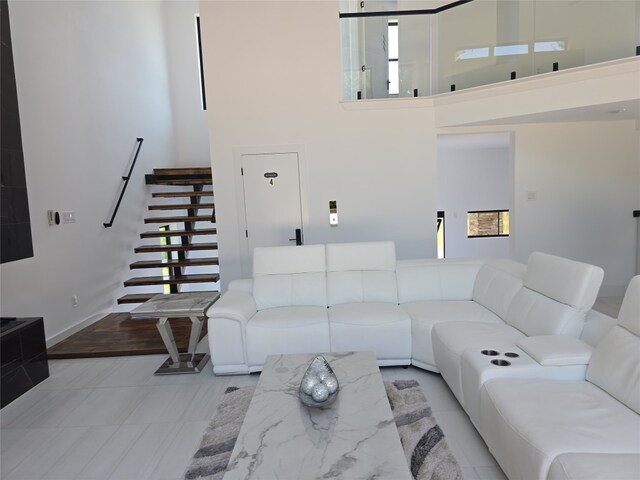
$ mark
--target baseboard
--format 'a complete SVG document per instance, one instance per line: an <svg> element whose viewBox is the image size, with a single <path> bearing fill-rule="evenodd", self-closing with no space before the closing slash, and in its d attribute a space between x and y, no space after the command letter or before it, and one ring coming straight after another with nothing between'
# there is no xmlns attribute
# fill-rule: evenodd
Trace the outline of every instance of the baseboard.
<svg viewBox="0 0 640 480"><path fill-rule="evenodd" d="M46 339L47 348L50 348L56 344L62 341L86 327L94 323L103 318L111 312L105 312L98 313L87 318L66 329L61 332Z"/></svg>

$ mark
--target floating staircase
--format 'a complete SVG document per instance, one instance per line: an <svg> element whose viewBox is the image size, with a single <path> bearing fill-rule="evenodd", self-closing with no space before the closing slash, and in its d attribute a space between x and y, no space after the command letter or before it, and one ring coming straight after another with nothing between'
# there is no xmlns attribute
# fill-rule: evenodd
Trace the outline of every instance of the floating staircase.
<svg viewBox="0 0 640 480"><path fill-rule="evenodd" d="M129 265L133 272L154 273L145 275L132 277L124 282L125 287L132 287L146 291L127 294L117 300L119 304L133 304L142 303L159 293L178 293L183 291L181 286L199 284L198 291L217 291L218 273L217 243L213 241L217 232L215 226L215 205L213 201L212 173L210 168L166 168L154 170L153 174L146 175L146 183L161 190L152 192L152 198L160 202L148 206L151 215L143 220L145 224L150 225L149 230L140 233L140 238L149 242L135 248L134 252L146 257ZM171 210L177 213L171 216Z"/></svg>

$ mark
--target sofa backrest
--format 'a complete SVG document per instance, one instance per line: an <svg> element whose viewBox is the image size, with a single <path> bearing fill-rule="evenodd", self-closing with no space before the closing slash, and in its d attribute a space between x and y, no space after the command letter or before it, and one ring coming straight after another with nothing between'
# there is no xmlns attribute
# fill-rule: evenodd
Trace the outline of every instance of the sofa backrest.
<svg viewBox="0 0 640 480"><path fill-rule="evenodd" d="M625 294L618 318L618 322L598 344L594 350L587 371L587 380L593 383L633 410L640 414L640 275L632 279Z"/></svg>
<svg viewBox="0 0 640 480"><path fill-rule="evenodd" d="M476 277L473 289L473 300L491 311L504 320L507 315L508 309L515 296L523 286L523 280L526 270L526 266L515 261L503 259L494 259L488 261L480 268Z"/></svg>
<svg viewBox="0 0 640 480"><path fill-rule="evenodd" d="M260 247L254 249L253 266L253 294L258 310L286 306L327 306L325 252L325 245L306 245L302 246Z"/></svg>
<svg viewBox="0 0 640 480"><path fill-rule="evenodd" d="M579 337L583 328L586 314L595 301L604 275L602 268L580 262L539 252L535 252L530 255L522 287L509 306L505 321L529 336L558 334Z"/></svg>
<svg viewBox="0 0 640 480"><path fill-rule="evenodd" d="M397 295L395 246L392 241L374 242L331 244L326 244L327 286L328 305L364 302L381 302L398 303Z"/></svg>
<svg viewBox="0 0 640 480"><path fill-rule="evenodd" d="M417 260L404 260L398 261L396 271L398 287L398 298L400 303L404 303L420 301L449 300L471 300L476 279L479 270L486 261L485 259L419 259Z"/></svg>

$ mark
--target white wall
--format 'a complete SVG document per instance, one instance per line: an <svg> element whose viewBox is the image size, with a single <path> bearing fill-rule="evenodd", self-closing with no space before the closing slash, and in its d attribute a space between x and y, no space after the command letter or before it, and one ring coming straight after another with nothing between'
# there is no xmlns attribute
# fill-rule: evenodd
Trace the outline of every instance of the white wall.
<svg viewBox="0 0 640 480"><path fill-rule="evenodd" d="M640 204L640 132L633 121L618 121L528 125L515 126L515 207L514 228L516 232L515 259L525 261L531 252L537 250L567 257L601 266L605 272L601 295L623 295L627 284L634 274L637 236L637 221L631 214ZM537 201L527 201L528 191L536 192Z"/></svg>
<svg viewBox="0 0 640 480"><path fill-rule="evenodd" d="M162 4L164 12L164 22L165 40L171 86L171 100L177 149L176 166L210 166L209 136L207 118L207 112L201 108L200 81L198 66L198 59L195 17L199 9L199 2L195 0L163 0Z"/></svg>
<svg viewBox="0 0 640 480"><path fill-rule="evenodd" d="M44 316L46 336L51 340L60 337L100 312L109 310L117 297L123 293L122 283L126 278L146 206L144 174L154 168L168 165L176 158L163 30L163 8L158 2L10 2L9 7L35 257L0 266L2 316ZM145 139L136 169L113 227L106 230L102 224L109 216L138 135ZM46 222L47 209L76 212L77 223L50 227ZM78 295L79 306L72 308L71 295Z"/></svg>
<svg viewBox="0 0 640 480"><path fill-rule="evenodd" d="M215 108L209 110L212 164L215 172L217 221L221 276L224 284L241 275L240 269L244 232L240 235L238 223L239 207L236 200L233 147L248 147L299 144L304 145L308 174L309 223L305 227L306 243L341 242L359 240L395 240L400 258L435 256L435 135L431 100L391 100L342 104L338 2L218 1L201 3L200 10L203 21L205 68L208 94ZM338 200L340 226L332 228L328 225L329 200Z"/></svg>
<svg viewBox="0 0 640 480"><path fill-rule="evenodd" d="M467 238L467 212L477 210L513 210L511 203L513 184L513 171L510 156L510 150L508 146L500 148L480 148L462 145L458 146L438 146L438 210L445 211L445 253L447 258L466 257L482 257L511 258L510 237Z"/></svg>

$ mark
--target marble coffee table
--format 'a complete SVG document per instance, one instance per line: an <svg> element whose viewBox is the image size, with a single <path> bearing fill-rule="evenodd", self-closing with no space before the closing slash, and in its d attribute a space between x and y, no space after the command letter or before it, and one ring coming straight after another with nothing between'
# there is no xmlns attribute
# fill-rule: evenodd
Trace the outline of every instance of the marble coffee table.
<svg viewBox="0 0 640 480"><path fill-rule="evenodd" d="M374 354L370 352L350 353L323 353L338 378L340 391L335 402L327 408L310 408L303 405L298 398L298 388L304 373L315 354L268 356L229 462L224 480L245 479L387 478L397 480L412 478L410 473Z"/></svg>
<svg viewBox="0 0 640 480"><path fill-rule="evenodd" d="M189 373L199 373L209 359L209 354L195 352L199 340L205 313L209 306L219 299L220 294L216 292L188 292L173 294L159 294L154 296L146 302L131 311L131 319L159 318L156 325L170 357L155 371L155 375ZM168 318L189 317L192 322L189 344L186 353L179 354Z"/></svg>

